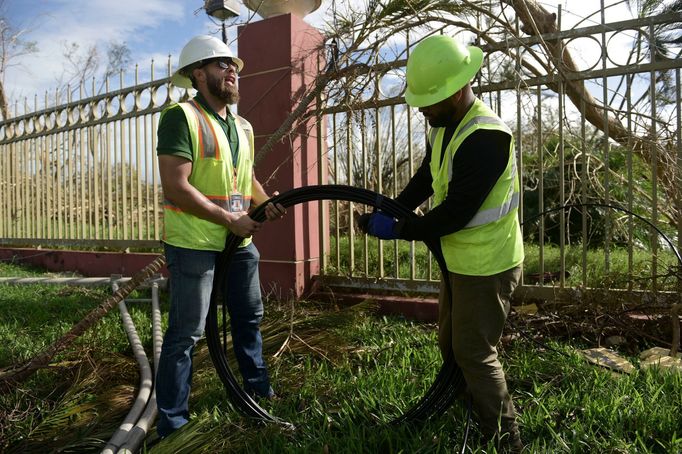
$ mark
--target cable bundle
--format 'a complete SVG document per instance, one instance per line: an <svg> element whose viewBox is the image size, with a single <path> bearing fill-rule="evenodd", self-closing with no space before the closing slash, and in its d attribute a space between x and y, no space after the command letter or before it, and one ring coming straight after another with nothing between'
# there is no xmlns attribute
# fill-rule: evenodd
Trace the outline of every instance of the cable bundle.
<svg viewBox="0 0 682 454"><path fill-rule="evenodd" d="M227 236L225 248L217 260L210 306L207 318L206 335L211 358L233 404L247 416L269 422L273 422L293 428L292 424L268 413L242 389L228 363L226 353L227 324L225 311L223 311L223 328L221 333L218 327L219 283L225 279L228 266L233 255L243 238L231 234ZM413 217L417 215L394 200L366 189L343 185L320 185L294 189L272 198L270 202L282 204L286 208L305 202L326 200L345 201L364 204L375 208L397 218ZM434 382L422 398L402 415L391 422L391 424L402 424L407 422L422 421L434 415L440 414L452 405L458 393L466 388L463 376L451 353L443 364ZM447 276L447 270L439 241L425 243L437 261L443 274ZM265 219L265 202L253 211L249 217L262 223ZM450 292L449 283L445 278L448 293Z"/></svg>

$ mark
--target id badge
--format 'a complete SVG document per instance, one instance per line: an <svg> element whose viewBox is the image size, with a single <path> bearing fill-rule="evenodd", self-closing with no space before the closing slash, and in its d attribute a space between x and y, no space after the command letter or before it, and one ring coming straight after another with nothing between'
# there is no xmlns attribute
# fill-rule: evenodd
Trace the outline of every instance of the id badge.
<svg viewBox="0 0 682 454"><path fill-rule="evenodd" d="M229 202L230 212L239 212L243 211L243 195L237 192L230 194Z"/></svg>

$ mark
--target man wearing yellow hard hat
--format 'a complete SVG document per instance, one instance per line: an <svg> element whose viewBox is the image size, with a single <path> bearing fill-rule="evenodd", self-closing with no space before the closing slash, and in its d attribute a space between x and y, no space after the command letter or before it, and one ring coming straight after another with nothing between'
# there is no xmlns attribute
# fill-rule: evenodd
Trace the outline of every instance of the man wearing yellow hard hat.
<svg viewBox="0 0 682 454"><path fill-rule="evenodd" d="M514 143L511 131L492 110L474 95L470 83L481 67L483 56L481 49L473 46L466 47L450 36L434 35L424 39L414 48L407 62L405 99L408 105L418 108L430 125L426 155L420 167L396 199L413 210L433 195L433 208L422 217L398 220L379 212L361 216L358 223L368 234L385 239L422 240L439 237L446 264L452 291L450 299L442 284L439 306L439 344L444 358L452 351L464 375L483 437L498 443L506 450L517 452L523 450L513 405L496 349L510 306L510 297L520 278L520 266L524 259L523 244L518 217L519 189Z"/></svg>

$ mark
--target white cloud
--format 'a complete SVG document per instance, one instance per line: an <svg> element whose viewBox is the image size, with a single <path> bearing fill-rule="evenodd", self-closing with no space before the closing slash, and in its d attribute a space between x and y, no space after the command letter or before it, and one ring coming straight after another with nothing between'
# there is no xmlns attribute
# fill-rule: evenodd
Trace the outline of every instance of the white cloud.
<svg viewBox="0 0 682 454"><path fill-rule="evenodd" d="M31 22L32 24L24 38L36 42L39 50L36 54L22 57L19 61L20 65L8 69L5 82L10 98L21 99L26 95L30 100L36 92L41 100L45 90L53 91L59 79L64 75L66 65L63 55L64 43L76 42L84 50L94 45L98 46L102 58L106 59L106 45L111 42L126 42L131 51L132 63L139 63L141 74L148 75L151 58L155 59L155 76L166 75L167 55L172 54L172 65L176 64L179 50L190 37L199 33L216 32L218 28L202 11L202 0L88 0L14 0L23 18L29 17L33 11L41 11ZM321 7L304 19L317 28L325 28L325 24L333 23L332 9L355 11L364 9L366 0L355 0L343 1L323 0ZM563 0L562 28L569 28L579 23L583 15L587 14L591 18L578 26L589 25L600 20L599 15L595 16L583 6L587 3L593 3L590 9L598 12L598 4L581 0ZM608 4L618 4L606 10L606 21L619 20L630 16L625 6L616 0L608 0ZM229 39L234 40L236 32L235 21L246 21L250 13L242 5L242 16L229 24ZM599 51L596 47L583 49L575 54L592 60ZM401 53L404 44L397 41L393 43L393 54ZM556 6L546 2L545 6L548 10L556 11ZM414 32L410 37L413 43L418 37ZM236 51L236 42L232 46Z"/></svg>
<svg viewBox="0 0 682 454"><path fill-rule="evenodd" d="M187 12L182 0L167 1L161 0L118 0L113 2L109 0L94 0L86 2L75 0L58 0L42 6L42 12L33 21L38 25L28 29L23 39L36 42L38 49L36 53L24 56L17 60L18 65L8 69L5 81L10 97L17 99L36 93L40 95L46 90L52 90L63 75L68 66L63 55L66 43L77 43L84 50L96 45L103 59L106 58L107 44L111 42L126 42L131 50L133 61L137 61L140 54L148 53L141 49L153 47L162 48L164 44L157 27L173 23L180 25Z"/></svg>

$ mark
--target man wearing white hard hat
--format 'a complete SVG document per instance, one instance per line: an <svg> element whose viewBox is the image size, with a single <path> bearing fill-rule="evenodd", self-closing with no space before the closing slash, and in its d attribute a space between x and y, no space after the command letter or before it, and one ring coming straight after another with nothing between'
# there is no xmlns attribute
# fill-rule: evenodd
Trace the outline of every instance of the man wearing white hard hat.
<svg viewBox="0 0 682 454"><path fill-rule="evenodd" d="M449 280L451 293L442 284L439 302L439 345L444 358L452 355L462 371L482 435L505 452L519 452L523 449L513 404L496 350L510 306L510 298L519 281L524 254L518 214L520 192L514 145L511 131L493 111L474 95L470 82L482 66L483 54L480 48L464 45L449 36L433 35L422 40L410 54L407 62L405 99L408 105L419 109L430 126L426 155L420 167L396 199L413 210L430 197L434 198L433 208L422 217L397 220L381 212L362 215L358 220L361 228L371 235L384 239L439 240L448 271L442 281Z"/></svg>
<svg viewBox="0 0 682 454"><path fill-rule="evenodd" d="M178 68L170 79L175 86L197 89L197 95L189 101L172 105L163 111L159 120L157 150L160 174L164 195L164 249L170 277L170 304L168 326L164 339L156 380L157 405L159 410L158 433L163 438L188 422L193 348L203 334L210 301L216 259L224 247L228 231L245 238L231 260L223 290L225 305L230 313L231 331L235 353L246 391L257 398L270 398L274 396L262 354L262 340L259 327L263 314L258 268L259 254L250 237L262 227L247 215L248 206L261 204L270 199L253 173L254 137L251 125L244 119L233 114L228 106L238 103L237 75L244 65L242 60L234 56L228 46L218 39L210 36L198 36L191 39L181 51ZM276 220L285 214L284 206L268 203L265 209L267 220Z"/></svg>

